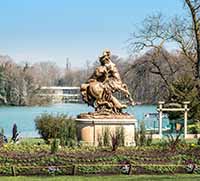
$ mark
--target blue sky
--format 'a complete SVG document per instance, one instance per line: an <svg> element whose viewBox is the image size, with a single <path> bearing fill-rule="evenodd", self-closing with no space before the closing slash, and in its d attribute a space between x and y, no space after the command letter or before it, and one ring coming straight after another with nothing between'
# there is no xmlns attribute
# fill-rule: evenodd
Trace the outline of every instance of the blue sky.
<svg viewBox="0 0 200 181"><path fill-rule="evenodd" d="M100 55L103 49L107 48L111 49L112 53L124 57L128 56L125 43L131 32L135 31L135 27L138 26L145 17L156 12L161 12L168 16L181 15L184 13L182 0L98 0L0 0L0 55L10 55L16 62L27 61L31 63L41 61L55 61L60 66L64 66L67 57L69 57L73 67L84 67L86 60L93 61Z"/></svg>

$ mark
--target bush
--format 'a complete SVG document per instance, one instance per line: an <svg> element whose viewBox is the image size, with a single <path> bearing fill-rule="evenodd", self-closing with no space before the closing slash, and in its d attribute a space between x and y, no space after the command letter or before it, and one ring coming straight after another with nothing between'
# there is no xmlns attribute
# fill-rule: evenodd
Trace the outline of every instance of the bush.
<svg viewBox="0 0 200 181"><path fill-rule="evenodd" d="M103 146L110 146L110 131L108 127L107 126L104 130L103 128Z"/></svg>
<svg viewBox="0 0 200 181"><path fill-rule="evenodd" d="M103 138L101 134L98 134L97 139L99 148L100 147L104 146L103 145Z"/></svg>
<svg viewBox="0 0 200 181"><path fill-rule="evenodd" d="M119 146L124 146L125 145L124 140L125 142L125 137L124 128L122 127L118 127L120 128L116 128L115 133L116 137L118 141Z"/></svg>
<svg viewBox="0 0 200 181"><path fill-rule="evenodd" d="M150 135L146 135L146 130L144 121L141 121L140 124L139 130L135 132L135 138L136 146L151 146L153 138L153 134L152 130L149 134Z"/></svg>
<svg viewBox="0 0 200 181"><path fill-rule="evenodd" d="M124 146L124 138L125 140L124 132L124 128L122 127L118 128L116 128L115 133L116 134L111 134L111 141L112 151L116 151L119 145L120 146Z"/></svg>
<svg viewBox="0 0 200 181"><path fill-rule="evenodd" d="M66 145L69 146L73 146L76 142L76 126L75 122L72 118L62 114L59 114L55 116L51 114L43 113L45 114L43 114L35 119L35 122L36 128L43 139L44 139L48 144L50 139L60 139L60 142L62 146Z"/></svg>
<svg viewBox="0 0 200 181"><path fill-rule="evenodd" d="M0 134L0 147L2 147L4 143L3 138Z"/></svg>
<svg viewBox="0 0 200 181"><path fill-rule="evenodd" d="M112 132L109 127L106 127L102 129L102 135L100 134L99 133L97 138L98 142L98 146L112 146L112 151L115 151L116 150L118 146L123 146L125 145L124 140L125 140L124 129L123 127L117 127L115 130L115 132Z"/></svg>
<svg viewBox="0 0 200 181"><path fill-rule="evenodd" d="M167 135L168 141L167 143L169 147L171 150L172 151L173 151L177 150L182 141L180 137L181 135L181 133L177 134L175 137L172 135L171 134Z"/></svg>
<svg viewBox="0 0 200 181"><path fill-rule="evenodd" d="M188 132L192 134L196 134L200 133L200 122L195 122L194 124L188 125Z"/></svg>
<svg viewBox="0 0 200 181"><path fill-rule="evenodd" d="M153 134L154 133L150 132L150 135L147 136L146 145L149 146L152 144L153 138Z"/></svg>
<svg viewBox="0 0 200 181"><path fill-rule="evenodd" d="M197 141L197 145L200 145L200 138L198 138Z"/></svg>
<svg viewBox="0 0 200 181"><path fill-rule="evenodd" d="M139 132L140 131L136 131L135 134L135 140L136 146L140 146Z"/></svg>
<svg viewBox="0 0 200 181"><path fill-rule="evenodd" d="M4 129L2 128L0 132L0 147L3 146L4 143L8 143L8 139L7 138L4 134Z"/></svg>
<svg viewBox="0 0 200 181"><path fill-rule="evenodd" d="M145 124L143 120L140 124L140 137L139 138L140 146L142 146L146 145L146 133Z"/></svg>
<svg viewBox="0 0 200 181"><path fill-rule="evenodd" d="M53 154L57 152L59 147L59 141L55 138L54 138L51 144L51 153Z"/></svg>

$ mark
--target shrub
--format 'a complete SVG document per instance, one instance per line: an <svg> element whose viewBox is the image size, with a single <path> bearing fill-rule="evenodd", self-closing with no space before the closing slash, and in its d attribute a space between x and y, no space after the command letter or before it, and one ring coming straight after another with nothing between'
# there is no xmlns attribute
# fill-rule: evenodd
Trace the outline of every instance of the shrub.
<svg viewBox="0 0 200 181"><path fill-rule="evenodd" d="M180 135L181 137L181 133L177 134L175 137L172 135L171 134L167 135L168 141L168 143L167 143L169 147L171 150L172 151L176 151L174 150L178 149L179 146L181 142Z"/></svg>
<svg viewBox="0 0 200 181"><path fill-rule="evenodd" d="M148 135L146 141L146 145L149 146L152 144L153 136L153 134L151 130L150 135Z"/></svg>
<svg viewBox="0 0 200 181"><path fill-rule="evenodd" d="M102 135L98 134L97 139L99 148L100 147L104 146L103 145L103 139Z"/></svg>
<svg viewBox="0 0 200 181"><path fill-rule="evenodd" d="M118 146L119 146L119 141L118 143L117 135L113 134L111 134L111 141L112 147L112 151L116 151Z"/></svg>
<svg viewBox="0 0 200 181"><path fill-rule="evenodd" d="M59 141L55 138L54 138L51 144L51 153L53 154L57 152L58 150L59 145Z"/></svg>
<svg viewBox="0 0 200 181"><path fill-rule="evenodd" d="M200 145L200 138L198 138L197 141L197 145Z"/></svg>
<svg viewBox="0 0 200 181"><path fill-rule="evenodd" d="M146 133L145 124L143 120L140 124L140 135L139 139L140 143L140 146L142 146L146 145Z"/></svg>
<svg viewBox="0 0 200 181"><path fill-rule="evenodd" d="M195 122L194 124L188 125L188 130L189 128L188 132L192 134L196 134L200 133L200 122Z"/></svg>
<svg viewBox="0 0 200 181"><path fill-rule="evenodd" d="M0 134L0 147L2 147L4 143L3 138Z"/></svg>
<svg viewBox="0 0 200 181"><path fill-rule="evenodd" d="M104 130L103 128L103 146L109 146L110 144L110 131L108 127L107 126Z"/></svg>
<svg viewBox="0 0 200 181"><path fill-rule="evenodd" d="M118 127L120 128L116 128L115 133L116 137L118 141L119 146L124 146L125 145L124 142L125 138L124 129L123 127Z"/></svg>
<svg viewBox="0 0 200 181"><path fill-rule="evenodd" d="M4 143L8 143L8 139L7 138L4 134L4 129L2 127L0 134L0 147L3 146Z"/></svg>
<svg viewBox="0 0 200 181"><path fill-rule="evenodd" d="M70 147L75 145L77 140L76 135L76 125L74 120L70 118L71 119L67 118L69 119L65 121L63 125L64 126L61 126L58 136L59 139L60 137L60 142L62 146L67 145L65 146L70 146Z"/></svg>
<svg viewBox="0 0 200 181"><path fill-rule="evenodd" d="M135 132L135 138L136 146L150 146L152 143L153 137L153 133L152 130L148 136L146 136L146 132L145 125L144 121L141 121L140 125L140 129L139 130Z"/></svg>
<svg viewBox="0 0 200 181"><path fill-rule="evenodd" d="M124 133L124 129L123 127L120 127L116 128L115 132L116 133L111 135L112 150L112 151L116 151L119 145L120 146L124 146L124 141L125 137Z"/></svg>
<svg viewBox="0 0 200 181"><path fill-rule="evenodd" d="M51 114L50 114L45 113L38 117L36 117L35 122L36 128L43 139L44 139L48 144L50 139L60 139L60 142L62 146L66 145L69 146L73 146L76 142L76 126L75 122L72 118L62 114L59 114L55 116Z"/></svg>
<svg viewBox="0 0 200 181"><path fill-rule="evenodd" d="M122 127L117 127L115 130L115 132L111 132L109 128L107 127L105 127L102 131L102 135L100 134L99 133L97 138L98 142L98 146L110 146L111 144L112 148L112 151L115 151L116 150L118 146L124 146L124 141L125 137L124 132L124 128Z"/></svg>
<svg viewBox="0 0 200 181"><path fill-rule="evenodd" d="M136 146L139 146L140 145L139 132L140 131L136 131L135 134L135 140Z"/></svg>

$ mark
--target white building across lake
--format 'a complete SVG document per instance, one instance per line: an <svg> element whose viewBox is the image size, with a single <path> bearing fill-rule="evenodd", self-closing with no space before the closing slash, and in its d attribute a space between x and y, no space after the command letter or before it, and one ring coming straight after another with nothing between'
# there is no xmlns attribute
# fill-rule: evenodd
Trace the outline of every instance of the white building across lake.
<svg viewBox="0 0 200 181"><path fill-rule="evenodd" d="M47 96L51 98L53 103L79 103L83 102L81 96L80 91L80 87L71 87L53 86L48 87L42 86L44 87L41 87L42 92L38 95L43 96ZM120 92L118 92L113 95L123 102L127 102L127 98L125 98L125 96Z"/></svg>
<svg viewBox="0 0 200 181"><path fill-rule="evenodd" d="M62 87L54 86L52 87L41 87L42 93L41 92L40 96L47 96L51 97L53 102L56 103L65 102L63 103L72 102L81 102L80 87Z"/></svg>

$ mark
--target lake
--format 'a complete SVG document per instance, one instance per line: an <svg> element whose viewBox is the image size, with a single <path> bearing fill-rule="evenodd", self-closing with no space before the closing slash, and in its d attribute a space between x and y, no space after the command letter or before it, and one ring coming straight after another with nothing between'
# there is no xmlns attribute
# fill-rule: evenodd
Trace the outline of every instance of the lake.
<svg viewBox="0 0 200 181"><path fill-rule="evenodd" d="M85 104L76 104L69 103L65 104L56 104L48 106L40 106L28 107L10 106L8 107L4 106L0 107L0 128L3 128L6 136L11 136L12 134L12 128L14 123L16 123L21 137L37 137L39 136L36 130L35 129L35 125L34 120L35 118L43 113L50 113L54 114L63 113L75 117L80 113L93 111L93 108L89 107ZM137 105L133 107L128 107L125 111L131 113L129 114L134 114L135 118L140 121L145 119L145 124L147 128L153 128L157 127L158 123L157 118L147 118L146 113L149 113L156 112L156 106L152 105ZM163 125L164 127L168 125L168 122L164 121Z"/></svg>

